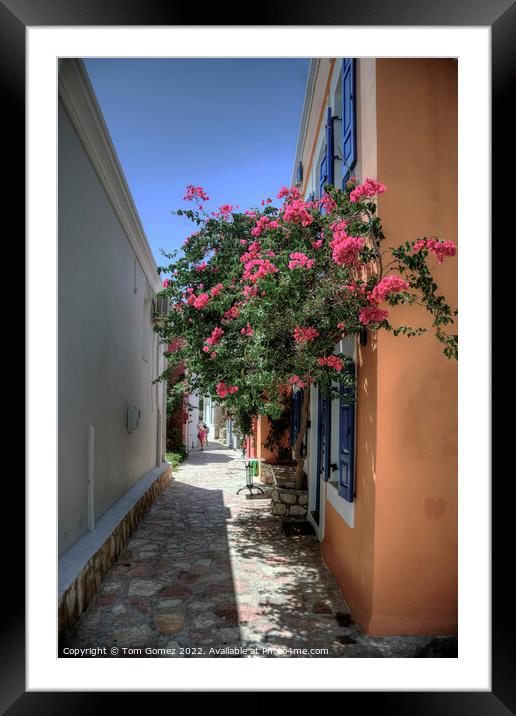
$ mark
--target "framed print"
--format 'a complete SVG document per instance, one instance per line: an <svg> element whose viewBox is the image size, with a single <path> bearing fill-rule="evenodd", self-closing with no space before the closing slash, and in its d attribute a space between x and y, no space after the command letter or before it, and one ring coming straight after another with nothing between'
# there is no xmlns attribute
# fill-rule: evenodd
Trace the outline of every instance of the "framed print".
<svg viewBox="0 0 516 716"><path fill-rule="evenodd" d="M343 691L373 700L395 713L508 713L515 708L508 615L512 608L502 581L510 557L507 506L490 484L490 209L489 133L509 139L510 60L515 14L510 2L449 8L445 3L335 8L328 6L262 13L267 24L189 24L187 15L157 3L105 3L101 9L78 3L1 1L1 58L9 145L17 148L9 169L8 203L27 219L27 557L25 595L21 539L8 544L9 605L2 631L2 708L9 714L88 712L110 691ZM503 173L502 153L493 152L493 173ZM8 504L23 504L19 480ZM491 522L491 500L495 497L500 515Z"/></svg>

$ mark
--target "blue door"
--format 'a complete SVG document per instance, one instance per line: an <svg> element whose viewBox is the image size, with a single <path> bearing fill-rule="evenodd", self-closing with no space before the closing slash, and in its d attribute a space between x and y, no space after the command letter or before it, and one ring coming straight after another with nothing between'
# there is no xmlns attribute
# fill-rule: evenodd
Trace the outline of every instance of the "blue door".
<svg viewBox="0 0 516 716"><path fill-rule="evenodd" d="M355 412L354 391L351 389L341 388L341 394L339 410L339 479L338 494L349 502L353 502L354 498L355 474ZM353 362L348 369L354 376L355 373L355 367Z"/></svg>

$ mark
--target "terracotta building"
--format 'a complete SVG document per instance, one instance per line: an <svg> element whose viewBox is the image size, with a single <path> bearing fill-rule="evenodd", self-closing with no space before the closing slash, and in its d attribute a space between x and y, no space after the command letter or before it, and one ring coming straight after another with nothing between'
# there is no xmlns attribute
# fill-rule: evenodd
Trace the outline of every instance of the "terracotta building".
<svg viewBox="0 0 516 716"><path fill-rule="evenodd" d="M306 440L310 520L320 540L324 560L335 577L356 620L368 634L454 634L457 630L457 363L444 357L441 346L432 333L415 338L368 331L358 339L344 338L334 349L353 357L358 384L358 400L354 408L324 398L317 389L311 390L309 427ZM326 182L341 187L350 175L375 178L388 188L377 200L387 247L423 236L435 236L457 242L457 62L450 59L315 59L311 62L292 179L306 198L319 198ZM457 301L457 261L432 266L439 290L453 306ZM398 306L391 311L392 324L429 325L428 316L412 307ZM275 460L261 445L267 430L267 418L259 418L248 454ZM300 400L299 395L294 398L293 429Z"/></svg>

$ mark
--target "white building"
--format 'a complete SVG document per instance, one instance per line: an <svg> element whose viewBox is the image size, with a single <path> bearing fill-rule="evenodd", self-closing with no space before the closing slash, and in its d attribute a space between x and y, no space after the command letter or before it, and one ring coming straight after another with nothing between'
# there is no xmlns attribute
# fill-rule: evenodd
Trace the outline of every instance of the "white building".
<svg viewBox="0 0 516 716"><path fill-rule="evenodd" d="M115 533L117 552L129 528L116 532L141 498L154 495L170 473L169 464L164 462L166 399L165 383L153 382L165 369L164 351L153 328L153 314L156 309L156 293L162 288L153 256L88 77L80 60L61 60L59 70L58 145L58 497L59 597L63 595ZM87 597L102 577L96 569ZM79 613L88 598L79 599Z"/></svg>

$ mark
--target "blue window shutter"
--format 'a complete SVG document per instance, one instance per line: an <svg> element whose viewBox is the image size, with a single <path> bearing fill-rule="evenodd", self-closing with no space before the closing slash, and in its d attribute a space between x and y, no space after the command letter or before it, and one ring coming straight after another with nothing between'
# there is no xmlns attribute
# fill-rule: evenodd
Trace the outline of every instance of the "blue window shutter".
<svg viewBox="0 0 516 716"><path fill-rule="evenodd" d="M330 106L327 110L326 135L326 163L327 183L333 185L334 183L334 150L333 127L332 111Z"/></svg>
<svg viewBox="0 0 516 716"><path fill-rule="evenodd" d="M355 402L347 403L344 399L351 397L352 389L341 387L341 396L339 410L339 477L338 494L349 502L353 502L354 498L355 468ZM346 369L354 375L355 371L354 362Z"/></svg>
<svg viewBox="0 0 516 716"><path fill-rule="evenodd" d="M303 179L303 165L301 159L298 164L297 173L296 178L298 183L301 183Z"/></svg>
<svg viewBox="0 0 516 716"><path fill-rule="evenodd" d="M323 197L324 189L324 185L328 182L327 167L327 154L325 153L321 162L320 168L319 189L319 198Z"/></svg>
<svg viewBox="0 0 516 716"><path fill-rule="evenodd" d="M349 58L343 58L343 84L342 88L343 102L343 119L342 124L343 130L342 145L343 167L343 185L345 184L357 162L356 135L356 60Z"/></svg>

